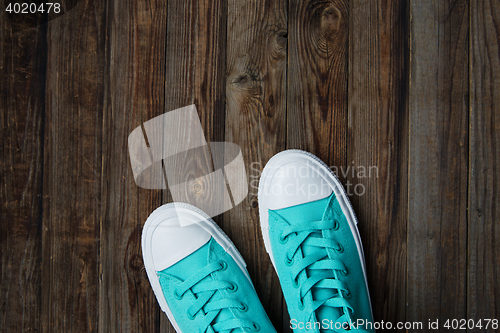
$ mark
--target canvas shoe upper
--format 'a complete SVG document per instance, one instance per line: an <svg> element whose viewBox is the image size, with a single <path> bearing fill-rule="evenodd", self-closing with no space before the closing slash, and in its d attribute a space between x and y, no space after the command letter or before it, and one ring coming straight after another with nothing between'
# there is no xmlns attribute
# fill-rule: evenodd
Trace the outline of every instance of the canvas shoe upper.
<svg viewBox="0 0 500 333"><path fill-rule="evenodd" d="M358 231L356 218L346 194L340 182L325 164L312 154L297 150L288 150L273 157L264 168L259 185L259 211L264 243L279 277L291 319L290 325L295 332L314 332L373 331L367 322L373 324L373 319L367 283L363 251Z"/></svg>
<svg viewBox="0 0 500 333"><path fill-rule="evenodd" d="M165 205L154 211L146 221L142 236L142 247L144 262L148 277L161 308L166 314L178 333L215 332L235 333L240 332L276 332L263 309L246 269L246 265L241 256L232 243L218 226L203 212L188 204L175 203Z"/></svg>

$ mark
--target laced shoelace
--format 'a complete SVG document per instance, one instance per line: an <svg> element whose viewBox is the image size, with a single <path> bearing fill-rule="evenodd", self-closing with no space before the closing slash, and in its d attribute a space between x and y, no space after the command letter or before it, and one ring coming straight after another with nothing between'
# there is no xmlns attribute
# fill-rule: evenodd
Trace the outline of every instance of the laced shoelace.
<svg viewBox="0 0 500 333"><path fill-rule="evenodd" d="M305 296L315 288L332 289L335 293L331 298L320 300L312 300L307 318L311 320L316 310L322 306L326 306L341 309L343 314L333 322L344 324L352 323L353 308L349 302L351 296L347 287L340 279L348 275L348 270L342 261L333 258L339 253L344 251L343 245L328 236L339 228L339 222L335 219L325 219L319 221L303 222L285 227L279 237L279 242L283 244L289 243L286 253L285 264L291 267L291 277L293 286L298 289L299 297L299 309L303 310L305 306L304 301ZM313 247L317 249L308 255L296 254L304 246ZM299 283L299 275L307 268L309 272L316 270L315 274L307 274L307 278ZM366 332L359 329L353 329L349 332Z"/></svg>
<svg viewBox="0 0 500 333"><path fill-rule="evenodd" d="M201 312L205 316L199 327L199 333L231 333L235 329L247 329L252 332L257 332L260 328L255 322L242 318L233 318L213 323L222 310L227 309L236 309L245 313L249 308L243 303L235 299L226 298L223 293L221 298L217 300L213 300L214 295L218 292L225 290L232 292L237 291L237 285L229 281L216 280L202 281L208 276L217 271L224 271L227 267L227 263L221 260L207 265L182 283L178 287L174 289L174 297L179 300L183 299L188 293L192 293L195 298L192 305L188 308L187 313L188 319L193 320L197 314ZM158 272L160 279L169 273Z"/></svg>

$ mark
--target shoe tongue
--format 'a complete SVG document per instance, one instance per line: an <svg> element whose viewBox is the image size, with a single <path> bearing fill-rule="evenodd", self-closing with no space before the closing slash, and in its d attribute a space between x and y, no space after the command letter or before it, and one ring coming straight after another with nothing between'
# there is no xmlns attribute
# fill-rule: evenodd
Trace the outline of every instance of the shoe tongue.
<svg viewBox="0 0 500 333"><path fill-rule="evenodd" d="M214 260L210 260L210 254L212 243L217 243L212 237L207 243L191 254L187 257L163 271L184 281L210 263L214 262ZM229 309L223 309L214 320L212 324L228 320L235 318ZM215 301L219 300L223 297L220 292L216 292L209 301ZM212 276L210 275L198 282L201 283L213 280ZM240 328L231 332L238 333L243 332Z"/></svg>
<svg viewBox="0 0 500 333"><path fill-rule="evenodd" d="M286 208L281 209L275 211L293 225L294 223L309 222L318 221L322 219L325 210L331 197L327 197L322 199Z"/></svg>
<svg viewBox="0 0 500 333"><path fill-rule="evenodd" d="M299 205L275 211L292 225L304 222L312 222L322 220L325 212L334 194L333 194L328 197L315 201L310 202ZM333 308L328 306L322 306L315 312L316 318L310 319L321 322L325 319L334 321L342 315L341 310L337 308ZM313 300L324 300L333 297L336 293L332 289L312 288ZM307 256L319 250L318 247L302 245L301 247L303 255ZM314 276L321 273L321 270L314 270L306 269L308 277ZM313 233L312 236L317 236L322 237L320 233ZM325 249L322 249L325 255L327 254Z"/></svg>

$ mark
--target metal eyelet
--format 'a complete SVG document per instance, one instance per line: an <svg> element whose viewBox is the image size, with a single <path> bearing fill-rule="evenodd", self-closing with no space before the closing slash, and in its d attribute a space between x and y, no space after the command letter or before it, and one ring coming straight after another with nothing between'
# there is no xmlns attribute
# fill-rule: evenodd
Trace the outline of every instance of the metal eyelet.
<svg viewBox="0 0 500 333"><path fill-rule="evenodd" d="M283 236L283 235L281 232L278 237L278 240L280 244L284 244L288 242L288 236Z"/></svg>
<svg viewBox="0 0 500 333"><path fill-rule="evenodd" d="M238 286L235 284L231 282L230 281L231 287L228 287L227 290L231 292L236 292L238 290Z"/></svg>
<svg viewBox="0 0 500 333"><path fill-rule="evenodd" d="M334 221L334 225L333 230L335 230L335 231L339 229L340 224L338 220L336 218Z"/></svg>
<svg viewBox="0 0 500 333"><path fill-rule="evenodd" d="M299 302L298 306L299 310L304 310L305 306L301 298L299 301Z"/></svg>
<svg viewBox="0 0 500 333"><path fill-rule="evenodd" d="M339 253L343 253L344 252L344 248L339 242L338 244L338 248L335 249L335 251Z"/></svg>
<svg viewBox="0 0 500 333"><path fill-rule="evenodd" d="M348 273L347 268L344 270L340 270L341 274L344 276L346 276Z"/></svg>
<svg viewBox="0 0 500 333"><path fill-rule="evenodd" d="M228 263L222 260L219 262L221 267L220 268L219 270L221 271L225 271L226 270L228 265L226 264Z"/></svg>
<svg viewBox="0 0 500 333"><path fill-rule="evenodd" d="M289 259L287 255L285 258L284 264L285 263L286 266L292 266L293 264L294 258Z"/></svg>
<svg viewBox="0 0 500 333"><path fill-rule="evenodd" d="M183 297L183 295L179 295L177 291L178 290L174 290L174 298L178 300L181 300Z"/></svg>
<svg viewBox="0 0 500 333"><path fill-rule="evenodd" d="M257 332L260 331L260 327L257 323L253 323L251 328L249 329L253 332Z"/></svg>
<svg viewBox="0 0 500 333"><path fill-rule="evenodd" d="M247 312L248 310L248 308L246 304L242 303L241 304L241 305L238 309L243 312Z"/></svg>

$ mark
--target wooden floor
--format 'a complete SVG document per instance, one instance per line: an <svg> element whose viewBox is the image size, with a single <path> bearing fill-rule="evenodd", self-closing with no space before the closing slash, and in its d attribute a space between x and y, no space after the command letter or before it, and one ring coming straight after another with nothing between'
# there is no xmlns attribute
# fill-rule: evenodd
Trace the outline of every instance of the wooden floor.
<svg viewBox="0 0 500 333"><path fill-rule="evenodd" d="M140 246L141 229L148 215L159 205L172 201L168 191L142 189L135 185L128 154L127 137L134 128L163 113L195 102L208 141L228 141L241 146L250 180L257 179L260 168L276 153L288 148L300 148L314 153L337 170L352 198L366 255L368 279L376 321L420 321L458 319L500 319L500 3L495 0L308 0L220 0L124 0L118 1L76 0L66 2L64 15L41 16L31 21L20 15L0 13L1 244L0 332L174 332L165 315L160 312L145 273ZM215 219L241 251L262 302L278 332L291 332L278 280L263 245L259 224L256 190L250 186L250 194L241 204Z"/></svg>

